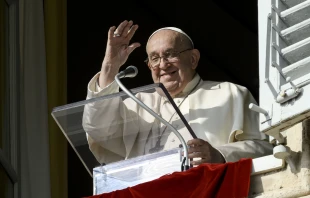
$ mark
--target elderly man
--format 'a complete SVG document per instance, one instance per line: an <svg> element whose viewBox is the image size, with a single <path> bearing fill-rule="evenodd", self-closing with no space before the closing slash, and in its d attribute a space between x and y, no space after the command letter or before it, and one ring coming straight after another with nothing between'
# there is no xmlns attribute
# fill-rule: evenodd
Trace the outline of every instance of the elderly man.
<svg viewBox="0 0 310 198"><path fill-rule="evenodd" d="M197 138L193 139L188 132L180 131L189 146L189 158L198 159L191 162L194 166L203 163L221 163L237 161L241 158L254 158L272 153L272 146L265 140L266 136L258 131L258 115L248 109L249 103L256 103L251 94L245 87L227 82L219 82L203 81L196 72L200 56L191 39L186 33L176 27L166 27L155 31L149 38L146 48L148 58L146 62L152 74L153 82L162 83L170 94L195 133ZM138 109L137 104L131 101L116 101L109 103L102 103L86 105L83 117L83 126L86 132L90 148L99 162L106 163L150 153L155 146L159 149L168 149L178 146L173 144L175 135L164 126L160 127L160 131L155 133L152 123L156 119L147 118L146 112L136 111L140 120L131 126L126 125L118 128L108 127L102 127L102 122L113 122L113 119L124 119L130 111ZM120 68L126 61L128 57L140 44L136 43L129 43L138 27L131 21L124 20L116 29L115 25L109 29L106 50L100 73L94 76L88 86L88 99L117 92L119 88L114 79ZM161 108L158 113L167 120L171 121L176 115L168 100L159 94L153 93L149 97L137 96L150 106L155 104ZM149 133L145 135L139 135L142 128ZM103 121L103 115L110 119ZM155 139L151 136L160 137Z"/></svg>

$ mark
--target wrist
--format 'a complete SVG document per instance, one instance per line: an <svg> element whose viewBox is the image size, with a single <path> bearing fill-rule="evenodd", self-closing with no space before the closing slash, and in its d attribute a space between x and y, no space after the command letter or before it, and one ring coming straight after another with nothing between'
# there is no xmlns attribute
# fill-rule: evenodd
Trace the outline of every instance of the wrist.
<svg viewBox="0 0 310 198"><path fill-rule="evenodd" d="M109 84L114 81L115 76L118 72L118 69L115 69L115 68L112 64L104 63L103 62L102 66L98 80L99 87L105 87Z"/></svg>
<svg viewBox="0 0 310 198"><path fill-rule="evenodd" d="M218 157L218 162L222 163L226 163L227 161L224 155L219 149L215 148L213 148L217 151Z"/></svg>
<svg viewBox="0 0 310 198"><path fill-rule="evenodd" d="M102 65L100 74L106 76L106 77L110 77L114 78L114 76L119 72L119 68L121 68L110 63L107 63L103 62Z"/></svg>

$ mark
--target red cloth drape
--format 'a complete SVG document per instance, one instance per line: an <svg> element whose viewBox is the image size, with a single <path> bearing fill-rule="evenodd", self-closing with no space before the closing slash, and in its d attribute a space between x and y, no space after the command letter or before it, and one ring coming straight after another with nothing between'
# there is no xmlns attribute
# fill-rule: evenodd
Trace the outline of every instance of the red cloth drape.
<svg viewBox="0 0 310 198"><path fill-rule="evenodd" d="M250 181L250 177L252 166L252 159L242 159L237 162L231 162L223 164L201 164L200 166L192 168L184 172L175 172L161 177L152 181L144 183L131 187L125 189L88 197L89 198L167 198L165 197L174 198L218 198L243 198L248 196Z"/></svg>

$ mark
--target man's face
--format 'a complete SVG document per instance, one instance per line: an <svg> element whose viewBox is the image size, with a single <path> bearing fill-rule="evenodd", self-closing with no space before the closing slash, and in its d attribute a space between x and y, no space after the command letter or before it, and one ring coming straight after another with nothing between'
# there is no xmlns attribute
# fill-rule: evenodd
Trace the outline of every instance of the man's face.
<svg viewBox="0 0 310 198"><path fill-rule="evenodd" d="M182 92L185 87L192 79L195 73L195 69L197 65L198 61L195 55L197 50L191 49L191 47L185 44L178 39L178 34L180 33L170 30L162 30L154 34L150 39L147 44L147 53L150 60L155 60L160 58L159 63L160 64L153 68L150 61L147 63L151 70L154 83L162 83L166 88L170 94L170 95L174 96ZM169 62L167 59L159 57L168 57L181 51L185 51L176 56L172 62Z"/></svg>

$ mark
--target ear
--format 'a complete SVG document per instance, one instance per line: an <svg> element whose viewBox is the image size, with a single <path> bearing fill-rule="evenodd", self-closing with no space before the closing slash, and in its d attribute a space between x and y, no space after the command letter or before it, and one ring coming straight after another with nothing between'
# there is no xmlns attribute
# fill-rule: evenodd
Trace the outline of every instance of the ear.
<svg viewBox="0 0 310 198"><path fill-rule="evenodd" d="M192 52L191 57L191 61L192 69L196 69L197 68L200 57L200 53L198 49L193 49Z"/></svg>
<svg viewBox="0 0 310 198"><path fill-rule="evenodd" d="M147 65L152 72L152 67L151 67L149 62L147 62Z"/></svg>

